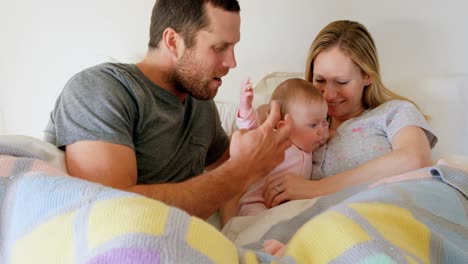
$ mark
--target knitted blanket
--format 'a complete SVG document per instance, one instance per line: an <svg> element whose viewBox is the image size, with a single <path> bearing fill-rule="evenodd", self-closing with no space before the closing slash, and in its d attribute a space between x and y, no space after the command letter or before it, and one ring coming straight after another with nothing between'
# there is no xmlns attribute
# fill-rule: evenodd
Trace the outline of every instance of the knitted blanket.
<svg viewBox="0 0 468 264"><path fill-rule="evenodd" d="M445 167L430 168L434 178L386 184L375 188L341 193L321 198L298 214L269 228L258 241L242 247L236 246L211 225L178 209L148 198L71 177L42 160L38 154L0 144L0 263L330 263L468 263L468 176L460 171ZM284 257L278 258L262 252L262 242L267 239L275 239L288 245Z"/></svg>
<svg viewBox="0 0 468 264"><path fill-rule="evenodd" d="M264 248L264 242L272 239L288 245L284 254L292 258L284 257L282 261L294 259L298 263L468 263L468 175L461 171L443 165L424 169L432 177L421 179L383 184L372 188L364 187L318 198L313 200L293 201L291 207L299 210L275 222L276 213L268 212L247 220L246 230L238 230L234 237L235 244L251 250L260 250ZM242 221L252 216L233 218L223 230L224 234L229 234L233 224L230 222ZM291 208L287 209L279 208L279 211L291 211ZM257 230L251 231L254 226Z"/></svg>

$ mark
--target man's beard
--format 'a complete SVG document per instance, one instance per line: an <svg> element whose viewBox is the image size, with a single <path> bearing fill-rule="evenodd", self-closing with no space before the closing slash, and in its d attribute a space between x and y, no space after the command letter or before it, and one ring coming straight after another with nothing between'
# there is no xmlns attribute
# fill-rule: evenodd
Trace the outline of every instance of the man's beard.
<svg viewBox="0 0 468 264"><path fill-rule="evenodd" d="M199 100L206 100L213 99L217 93L217 89L213 90L209 89L209 84L212 79L210 76L203 71L203 66L199 62L195 60L190 51L187 51L180 60L171 76L169 81L177 91L188 94Z"/></svg>

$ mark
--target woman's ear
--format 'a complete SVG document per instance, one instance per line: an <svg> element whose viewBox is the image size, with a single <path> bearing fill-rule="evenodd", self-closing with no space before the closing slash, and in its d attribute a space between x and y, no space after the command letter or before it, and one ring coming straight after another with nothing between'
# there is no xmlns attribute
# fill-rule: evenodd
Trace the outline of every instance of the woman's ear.
<svg viewBox="0 0 468 264"><path fill-rule="evenodd" d="M373 81L371 77L367 74L365 74L365 76L364 80L365 86L370 86L368 85L372 84Z"/></svg>
<svg viewBox="0 0 468 264"><path fill-rule="evenodd" d="M183 39L174 29L169 27L164 30L163 35L163 43L166 49L167 50L168 50L170 55L172 59L176 61L182 54L182 50L184 47L184 43Z"/></svg>

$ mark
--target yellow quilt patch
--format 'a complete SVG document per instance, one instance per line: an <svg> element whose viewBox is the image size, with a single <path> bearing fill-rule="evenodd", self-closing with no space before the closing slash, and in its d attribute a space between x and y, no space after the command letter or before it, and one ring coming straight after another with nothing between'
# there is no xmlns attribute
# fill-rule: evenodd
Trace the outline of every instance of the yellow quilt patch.
<svg viewBox="0 0 468 264"><path fill-rule="evenodd" d="M302 263L328 263L345 252L353 246L371 239L367 233L357 224L352 220L345 216L335 211L329 211L314 218L305 224L296 234L291 240L286 251L286 255L290 255L296 259L304 262Z"/></svg>
<svg viewBox="0 0 468 264"><path fill-rule="evenodd" d="M170 208L166 205L158 201L142 197L127 197L125 198L119 198L97 202L90 211L88 226L88 235L90 248L94 248L99 245L118 236L130 233L143 233L157 236L162 234L165 228Z"/></svg>
<svg viewBox="0 0 468 264"><path fill-rule="evenodd" d="M403 208L393 205L378 203L364 203L362 204L352 204L348 206L353 208L381 233L384 238L399 248L404 250L416 256L424 262L422 263L430 263L430 230L422 223L416 220L410 212Z"/></svg>
<svg viewBox="0 0 468 264"><path fill-rule="evenodd" d="M50 264L59 263L74 263L74 256L73 223L75 212L67 214L60 215L37 227L30 233L16 242L13 248L11 259L12 263L46 263Z"/></svg>
<svg viewBox="0 0 468 264"><path fill-rule="evenodd" d="M251 251L247 251L244 256L245 258L245 263L248 264L258 264L257 258L255 253Z"/></svg>
<svg viewBox="0 0 468 264"><path fill-rule="evenodd" d="M211 225L197 218L192 218L189 224L186 239L188 244L193 248L199 251L210 259L216 263L239 263L238 255L237 250L233 243L230 241Z"/></svg>

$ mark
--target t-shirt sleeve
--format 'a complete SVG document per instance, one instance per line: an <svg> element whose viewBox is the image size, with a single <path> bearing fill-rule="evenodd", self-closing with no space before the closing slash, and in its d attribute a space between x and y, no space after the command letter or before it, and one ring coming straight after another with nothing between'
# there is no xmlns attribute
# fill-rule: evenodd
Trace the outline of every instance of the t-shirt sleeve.
<svg viewBox="0 0 468 264"><path fill-rule="evenodd" d="M221 122L217 108L213 102L212 108L213 107L215 127L215 132L212 143L209 148L206 156L205 167L217 161L224 153L229 147L229 142L230 144L229 138L224 130L221 125Z"/></svg>
<svg viewBox="0 0 468 264"><path fill-rule="evenodd" d="M394 101L388 102L390 110L387 112L385 120L386 121L387 133L389 141L392 142L393 138L397 133L400 129L409 126L417 126L423 129L430 143L431 148L433 148L437 142L437 138L432 131L428 123L420 111L410 102L397 100L392 100Z"/></svg>
<svg viewBox="0 0 468 264"><path fill-rule="evenodd" d="M130 95L120 80L117 79L115 75L98 68L92 68L79 73L71 78L64 88L56 103L54 111L51 115L51 119L55 130L55 144L61 147L80 141L86 140L95 141L104 141L134 147L132 142L135 119L136 107Z"/></svg>

